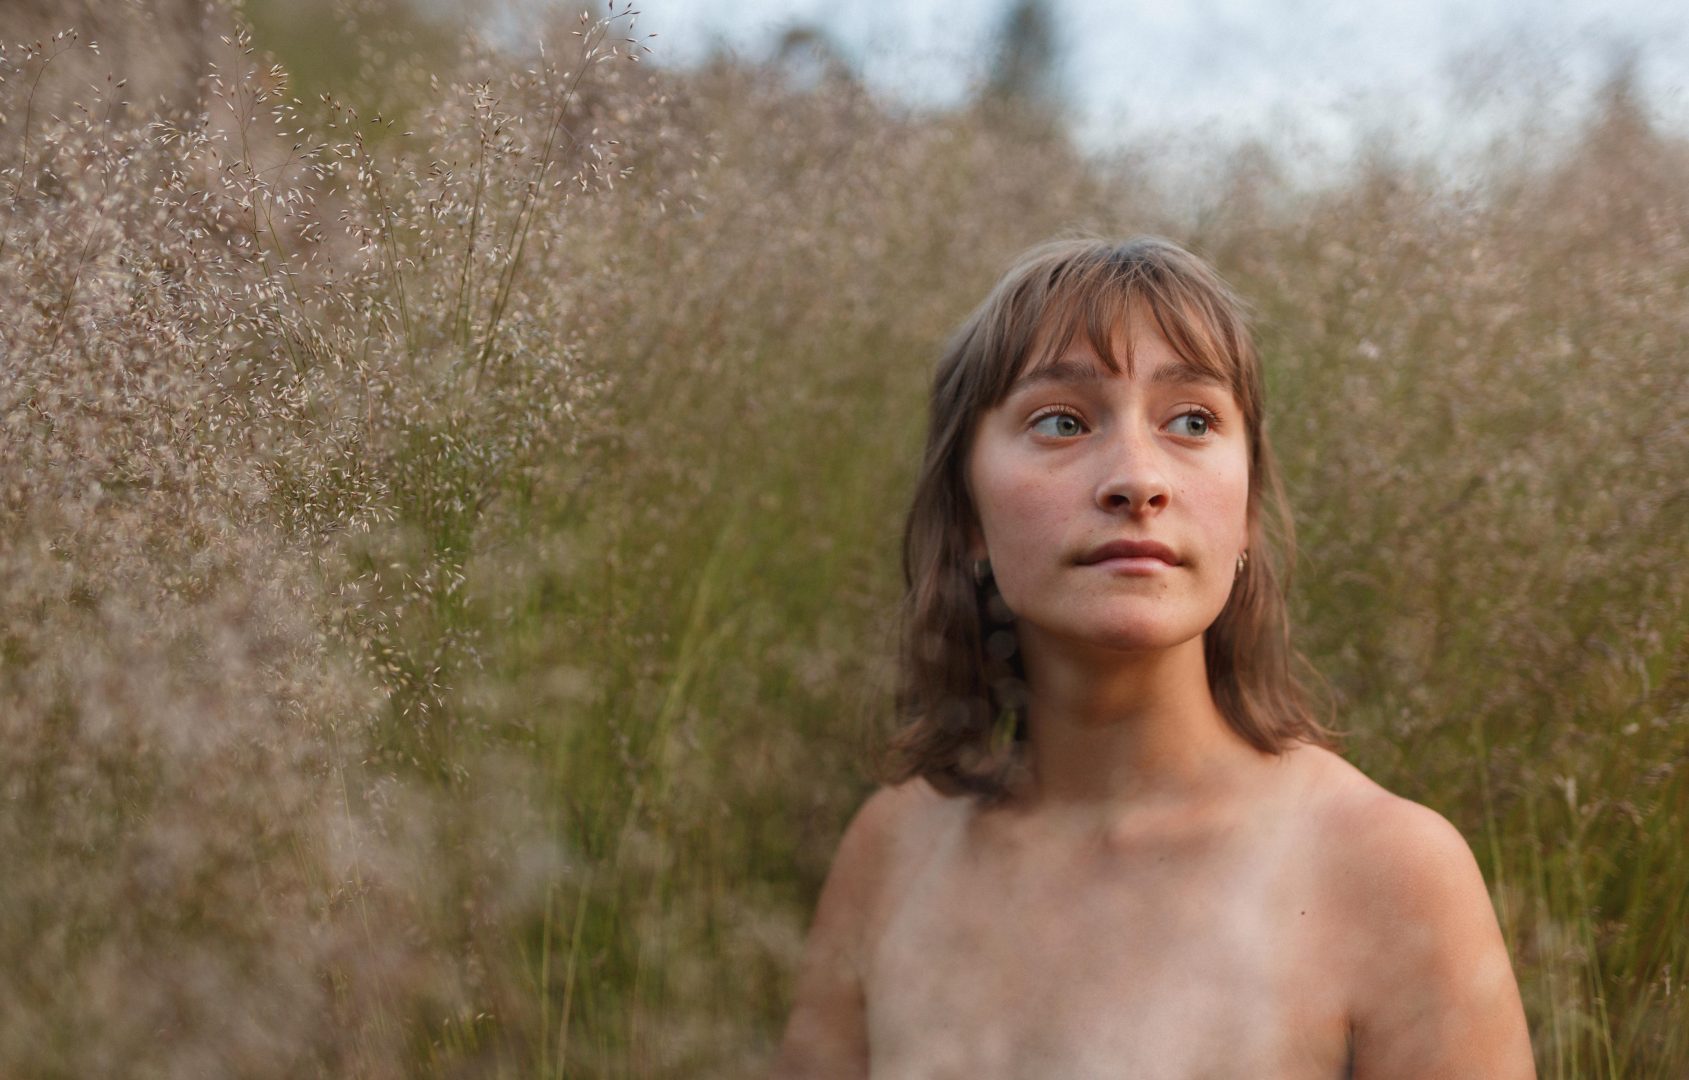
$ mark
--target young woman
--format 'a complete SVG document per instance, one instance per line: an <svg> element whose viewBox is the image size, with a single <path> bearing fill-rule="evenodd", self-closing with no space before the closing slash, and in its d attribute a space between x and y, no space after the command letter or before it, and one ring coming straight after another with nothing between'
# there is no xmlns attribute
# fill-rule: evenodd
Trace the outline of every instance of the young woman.
<svg viewBox="0 0 1689 1080"><path fill-rule="evenodd" d="M894 739L892 776L849 825L822 893L775 1075L780 1078L1366 1078L1533 1078L1532 1052L1516 983L1478 866L1460 834L1436 812L1386 792L1333 752L1332 735L1313 717L1293 672L1281 577L1291 558L1290 530L1264 424L1262 371L1239 302L1208 266L1173 243L1154 239L1047 244L1020 259L954 336L933 381L929 439L904 539L903 727Z"/></svg>

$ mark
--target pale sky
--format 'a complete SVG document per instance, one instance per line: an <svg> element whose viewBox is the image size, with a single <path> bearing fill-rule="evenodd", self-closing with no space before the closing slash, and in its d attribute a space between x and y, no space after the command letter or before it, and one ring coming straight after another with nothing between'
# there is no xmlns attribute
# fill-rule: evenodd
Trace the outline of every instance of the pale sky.
<svg viewBox="0 0 1689 1080"><path fill-rule="evenodd" d="M1369 0L1365 4L1308 0L1052 0L1066 65L1065 82L1081 139L1099 150L1143 134L1182 134L1209 141L1247 134L1301 139L1329 148L1347 147L1368 130L1385 125L1431 146L1454 145L1516 128L1529 111L1541 122L1576 115L1613 62L1625 49L1640 49L1642 81L1662 122L1685 127L1689 51L1689 4L1651 0L1504 0ZM818 25L833 35L872 86L912 104L957 102L980 77L1006 0L637 0L639 32L657 32L655 62L688 63L718 43L746 55L763 56L784 29L801 22Z"/></svg>

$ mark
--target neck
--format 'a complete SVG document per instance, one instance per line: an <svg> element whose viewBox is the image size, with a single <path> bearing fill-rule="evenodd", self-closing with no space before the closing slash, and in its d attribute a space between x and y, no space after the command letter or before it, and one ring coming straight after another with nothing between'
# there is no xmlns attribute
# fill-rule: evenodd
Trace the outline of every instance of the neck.
<svg viewBox="0 0 1689 1080"><path fill-rule="evenodd" d="M1019 800L1025 808L1046 808L1101 821L1120 821L1146 813L1183 812L1213 805L1236 791L1249 773L1269 757L1249 744L1227 724L1209 690L1201 636L1165 650L1122 652L1044 637L1030 627L1021 627L1020 646L1031 697L1028 715L1028 776Z"/></svg>

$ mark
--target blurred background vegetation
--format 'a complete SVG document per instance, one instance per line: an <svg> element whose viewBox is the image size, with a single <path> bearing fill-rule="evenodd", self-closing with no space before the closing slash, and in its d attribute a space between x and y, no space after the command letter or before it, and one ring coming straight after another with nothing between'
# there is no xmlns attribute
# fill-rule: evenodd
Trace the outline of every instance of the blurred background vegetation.
<svg viewBox="0 0 1689 1080"><path fill-rule="evenodd" d="M743 1076L767 1064L816 892L844 822L872 785L871 746L889 718L899 530L920 440L928 369L944 336L1023 246L1062 232L1165 233L1207 255L1257 305L1273 425L1302 537L1293 601L1302 645L1332 684L1351 759L1383 785L1448 815L1474 844L1517 967L1543 1077L1674 1077L1689 1074L1689 677L1683 580L1689 449L1689 142L1659 124L1625 64L1547 150L1497 150L1477 178L1455 183L1405 146L1374 138L1322 183L1291 180L1294 148L1246 141L1190 169L1148 147L1089 153L1066 130L1048 6L1005 4L996 58L970 101L914 112L869 91L825 28L794 26L769 54L662 67L626 7L553 13L517 44L487 45L465 29L494 17L387 0L205 6L156 2L9 9L0 83L0 729L0 1061L10 1076Z"/></svg>

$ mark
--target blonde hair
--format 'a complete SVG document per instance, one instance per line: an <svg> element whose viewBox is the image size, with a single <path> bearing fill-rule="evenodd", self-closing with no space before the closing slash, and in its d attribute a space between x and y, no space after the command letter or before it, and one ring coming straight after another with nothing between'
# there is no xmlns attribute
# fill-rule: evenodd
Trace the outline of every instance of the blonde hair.
<svg viewBox="0 0 1689 1080"><path fill-rule="evenodd" d="M941 791L999 797L1021 760L1026 730L1026 686L1013 649L1003 647L1011 618L990 580L976 580L966 544L976 515L964 481L973 435L981 415L1002 401L1021 373L1061 355L1081 332L1112 371L1122 370L1112 348L1113 332L1132 318L1148 318L1179 358L1224 381L1240 408L1249 446L1249 559L1220 615L1203 635L1210 691L1229 725L1256 748L1278 754L1299 741L1335 748L1336 735L1316 718L1301 674L1312 670L1291 645L1284 589L1294 557L1294 531L1265 428L1263 375L1243 304L1210 266L1173 242L1149 236L1121 242L1075 240L1046 243L1021 256L953 335L936 369L931 389L928 436L903 540L904 601L898 704L900 726L891 737L885 771L893 783L921 775Z"/></svg>

